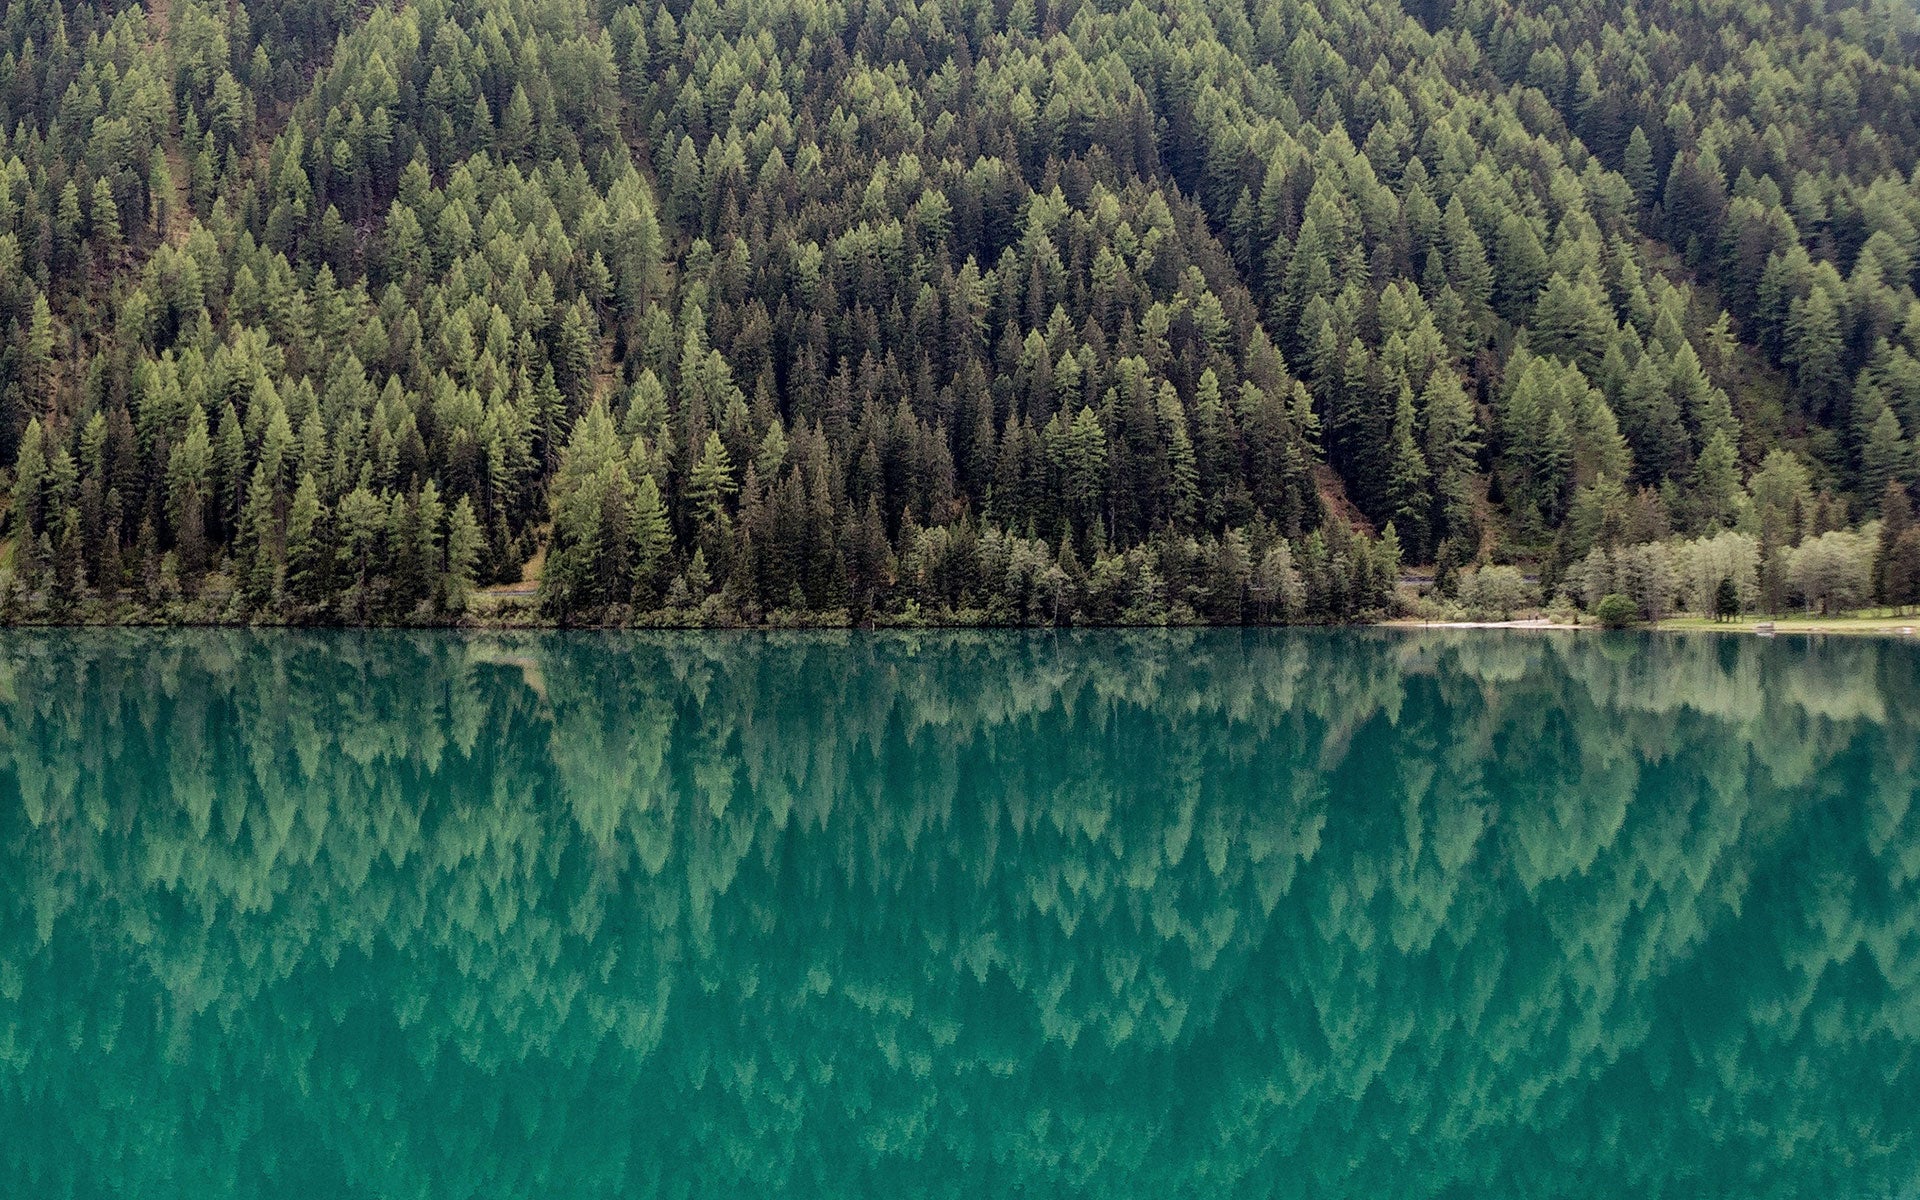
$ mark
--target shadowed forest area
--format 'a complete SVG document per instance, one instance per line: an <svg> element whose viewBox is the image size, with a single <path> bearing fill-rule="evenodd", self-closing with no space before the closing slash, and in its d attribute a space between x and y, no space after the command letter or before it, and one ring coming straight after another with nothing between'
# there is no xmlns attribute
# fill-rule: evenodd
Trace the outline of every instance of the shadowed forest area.
<svg viewBox="0 0 1920 1200"><path fill-rule="evenodd" d="M1521 578L1532 601L1625 599L1640 614L1920 603L1920 536L1911 517L1920 398L1920 19L1903 1L1579 0L1540 9L1499 0L928 0L328 0L18 0L0 23L0 620L354 622L1021 623L1346 621L1400 609L1407 570L1431 567L1435 603L1475 605Z"/></svg>

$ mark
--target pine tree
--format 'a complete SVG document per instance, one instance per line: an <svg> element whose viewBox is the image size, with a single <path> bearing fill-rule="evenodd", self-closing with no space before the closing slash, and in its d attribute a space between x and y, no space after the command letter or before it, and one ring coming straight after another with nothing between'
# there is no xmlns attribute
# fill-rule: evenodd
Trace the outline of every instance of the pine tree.
<svg viewBox="0 0 1920 1200"><path fill-rule="evenodd" d="M696 605L708 596L712 587L712 581L704 548L696 548L683 577L686 592L691 601Z"/></svg>
<svg viewBox="0 0 1920 1200"><path fill-rule="evenodd" d="M1467 303L1469 317L1478 318L1493 301L1494 277L1483 242L1469 220L1464 206L1456 194L1443 214L1442 239L1445 247L1448 281Z"/></svg>
<svg viewBox="0 0 1920 1200"><path fill-rule="evenodd" d="M317 603L328 591L330 558L322 527L325 516L314 474L309 471L302 475L288 512L286 538L287 583L292 595L303 604Z"/></svg>
<svg viewBox="0 0 1920 1200"><path fill-rule="evenodd" d="M77 183L69 178L62 190L52 223L53 247L59 264L69 268L77 259L81 241L82 217L81 203Z"/></svg>
<svg viewBox="0 0 1920 1200"><path fill-rule="evenodd" d="M1614 323L1606 309L1604 298L1593 288L1576 285L1561 274L1554 274L1535 307L1529 327L1536 336L1532 347L1542 354L1557 355L1591 372L1598 366L1615 333Z"/></svg>
<svg viewBox="0 0 1920 1200"><path fill-rule="evenodd" d="M1105 488L1105 475L1109 454L1106 434L1099 420L1090 407L1083 406L1073 418L1066 432L1066 495L1077 525L1082 528L1097 526Z"/></svg>
<svg viewBox="0 0 1920 1200"><path fill-rule="evenodd" d="M422 599L434 599L437 585L445 574L442 550L442 533L446 518L446 507L440 496L437 484L429 478L420 489L412 504L412 531L414 539L413 559L418 563L421 576L417 589Z"/></svg>
<svg viewBox="0 0 1920 1200"><path fill-rule="evenodd" d="M524 84L516 84L501 122L498 137L501 157L509 161L522 160L532 146L534 127L532 108Z"/></svg>
<svg viewBox="0 0 1920 1200"><path fill-rule="evenodd" d="M568 308L561 322L555 345L554 360L555 378L561 389L571 401L577 404L586 399L592 386L595 361L594 339L591 331L596 325L582 298Z"/></svg>
<svg viewBox="0 0 1920 1200"><path fill-rule="evenodd" d="M658 599L658 571L672 549L671 528L658 486L653 477L648 474L642 476L637 489L632 522L634 548L632 556L633 570L632 587L637 603L650 603Z"/></svg>
<svg viewBox="0 0 1920 1200"><path fill-rule="evenodd" d="M170 556L174 559L180 576L180 585L189 597L197 596L200 581L209 564L210 551L206 517L206 501L200 488L189 488L183 492L174 521L174 550Z"/></svg>
<svg viewBox="0 0 1920 1200"><path fill-rule="evenodd" d="M231 403L223 405L220 421L212 444L211 475L213 491L211 498L217 497L217 506L212 514L219 532L236 533L241 529L240 518L249 480L246 471L246 449L244 437L236 411Z"/></svg>
<svg viewBox="0 0 1920 1200"><path fill-rule="evenodd" d="M1477 544L1477 532L1468 532L1473 522L1473 499L1471 484L1480 447L1472 404L1453 371L1439 370L1431 375L1420 399L1425 418L1426 438L1424 452L1434 483L1433 505L1428 525L1436 539L1465 536Z"/></svg>
<svg viewBox="0 0 1920 1200"><path fill-rule="evenodd" d="M669 223L682 229L689 228L702 209L702 175L698 151L691 138L683 136L676 150L667 174L668 198L664 215Z"/></svg>
<svg viewBox="0 0 1920 1200"><path fill-rule="evenodd" d="M51 307L45 292L35 291L29 324L21 375L22 381L34 396L43 400L53 392L56 383L54 358L55 328Z"/></svg>
<svg viewBox="0 0 1920 1200"><path fill-rule="evenodd" d="M168 464L166 486L168 514L174 526L176 542L185 542L190 531L197 544L191 559L196 565L204 561L205 508L211 492L213 450L204 409L196 405L189 412L186 434L172 449ZM184 548L181 555L183 567L191 560Z"/></svg>
<svg viewBox="0 0 1920 1200"><path fill-rule="evenodd" d="M1897 481L1884 484L1880 501L1881 520L1875 555L1873 574L1873 593L1880 603L1899 606L1913 601L1903 600L1902 579L1896 578L1900 569L1900 542L1915 526L1913 508L1906 488Z"/></svg>
<svg viewBox="0 0 1920 1200"><path fill-rule="evenodd" d="M1169 477L1171 523L1175 529L1184 531L1192 528L1199 510L1198 466L1184 411L1171 387L1162 387L1158 403L1158 422L1165 440Z"/></svg>
<svg viewBox="0 0 1920 1200"><path fill-rule="evenodd" d="M1883 572L1884 601L1904 612L1920 603L1920 527L1909 527L1891 546Z"/></svg>
<svg viewBox="0 0 1920 1200"><path fill-rule="evenodd" d="M687 499L702 522L717 524L725 520L725 499L738 491L738 485L734 482L731 458L719 434L716 430L708 433L699 460L692 470L687 487Z"/></svg>
<svg viewBox="0 0 1920 1200"><path fill-rule="evenodd" d="M52 549L49 590L54 613L65 615L85 590L85 567L83 559L79 509L68 504L62 511L59 523L59 536Z"/></svg>
<svg viewBox="0 0 1920 1200"><path fill-rule="evenodd" d="M236 560L242 594L250 607L260 609L270 605L275 592L281 557L274 513L276 489L266 467L262 464L256 467L247 488L237 527Z"/></svg>
<svg viewBox="0 0 1920 1200"><path fill-rule="evenodd" d="M1882 406L1871 426L1861 450L1861 492L1869 496L1878 496L1886 492L1890 486L1903 486L1911 480L1913 472L1912 447L1903 434L1900 421L1891 408Z"/></svg>
<svg viewBox="0 0 1920 1200"><path fill-rule="evenodd" d="M1709 531L1730 525L1734 519L1739 487L1736 451L1724 432L1716 432L1701 453L1690 479L1690 489L1696 527Z"/></svg>
<svg viewBox="0 0 1920 1200"><path fill-rule="evenodd" d="M39 532L43 521L43 489L47 468L44 446L45 440L44 431L39 418L30 419L22 439L15 465L15 474L10 511L12 529L20 539L30 539Z"/></svg>
<svg viewBox="0 0 1920 1200"><path fill-rule="evenodd" d="M1494 269L1496 301L1502 315L1515 322L1523 320L1535 301L1549 274L1550 264L1531 221L1518 214L1508 214L1500 225Z"/></svg>
<svg viewBox="0 0 1920 1200"><path fill-rule="evenodd" d="M1431 473L1416 437L1416 417L1412 387L1403 385L1396 409L1387 455L1386 507L1390 515L1388 527L1406 531L1405 542L1417 556L1423 555L1428 545L1428 521L1432 506Z"/></svg>
<svg viewBox="0 0 1920 1200"><path fill-rule="evenodd" d="M465 611L476 581L476 568L485 545L485 539L475 514L470 497L462 494L454 505L447 519L446 566L443 589L446 610L453 612Z"/></svg>
<svg viewBox="0 0 1920 1200"><path fill-rule="evenodd" d="M109 263L113 262L122 247L123 237L119 214L108 181L103 177L96 179L92 190L90 208L90 238L99 254Z"/></svg>
<svg viewBox="0 0 1920 1200"><path fill-rule="evenodd" d="M1629 136L1624 152L1623 165L1623 174L1635 198L1644 206L1654 194L1657 185L1651 145L1643 128L1637 124Z"/></svg>
<svg viewBox="0 0 1920 1200"><path fill-rule="evenodd" d="M1825 289L1816 287L1805 299L1792 301L1788 323L1785 360L1794 367L1796 381L1810 412L1818 418L1829 414L1843 384L1842 342L1836 305Z"/></svg>
<svg viewBox="0 0 1920 1200"><path fill-rule="evenodd" d="M1731 576L1723 576L1717 586L1714 601L1714 614L1717 620L1729 620L1739 616L1741 607L1738 591Z"/></svg>

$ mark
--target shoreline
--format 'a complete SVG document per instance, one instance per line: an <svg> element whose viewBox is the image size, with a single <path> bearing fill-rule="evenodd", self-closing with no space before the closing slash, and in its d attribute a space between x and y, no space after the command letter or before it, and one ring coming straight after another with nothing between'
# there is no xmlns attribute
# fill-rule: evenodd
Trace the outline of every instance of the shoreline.
<svg viewBox="0 0 1920 1200"><path fill-rule="evenodd" d="M1373 622L1376 626L1388 628L1413 629L1517 629L1551 631L1597 631L1599 626L1562 622L1543 617L1500 621L1492 620L1428 620L1416 618L1396 618Z"/></svg>
<svg viewBox="0 0 1920 1200"><path fill-rule="evenodd" d="M1520 619L1504 621L1429 621L1402 617L1374 623L1382 627L1412 629L1511 629L1543 631L1601 632L1712 633L1765 637L1798 635L1870 636L1903 639L1920 637L1920 614L1894 617L1798 617L1740 618L1728 621L1689 615L1670 617L1654 623L1638 623L1623 630L1611 631L1596 623L1571 623L1545 618Z"/></svg>
<svg viewBox="0 0 1920 1200"><path fill-rule="evenodd" d="M1219 629L1223 630L1346 629L1566 632L1710 633L1761 637L1806 636L1884 637L1899 640L1920 638L1920 617L1782 618L1720 622L1710 618L1683 616L1611 631L1596 623L1566 622L1543 617L1506 620L1433 620L1394 618L1331 623L1258 623L1160 622L1060 625L975 619L906 621L879 619L854 622L842 614L812 614L816 619L775 619L752 622L703 620L697 612L658 614L659 619L612 622L563 622L539 619L509 620L468 615L413 621L360 622L197 618L178 619L156 614L121 620L64 620L0 621L0 631L46 629L235 629L443 631L479 633L534 632L712 632L877 631L1004 631L1011 632L1093 630Z"/></svg>

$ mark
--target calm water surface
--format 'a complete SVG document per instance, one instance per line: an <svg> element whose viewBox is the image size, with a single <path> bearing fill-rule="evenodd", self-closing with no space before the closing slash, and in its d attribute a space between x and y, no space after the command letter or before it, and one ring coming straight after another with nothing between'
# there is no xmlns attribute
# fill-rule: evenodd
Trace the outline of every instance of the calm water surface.
<svg viewBox="0 0 1920 1200"><path fill-rule="evenodd" d="M275 633L6 633L0 641L0 1197L1036 1197L1912 1197L1920 1174L1920 648L1875 641L1373 632L1120 635L525 636Z"/></svg>

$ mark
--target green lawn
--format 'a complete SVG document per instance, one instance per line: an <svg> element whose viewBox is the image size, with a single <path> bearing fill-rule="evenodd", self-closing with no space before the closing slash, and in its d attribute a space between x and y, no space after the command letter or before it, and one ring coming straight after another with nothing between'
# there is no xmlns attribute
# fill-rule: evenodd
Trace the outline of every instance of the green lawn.
<svg viewBox="0 0 1920 1200"><path fill-rule="evenodd" d="M1855 613L1826 616L1798 614L1768 615L1748 615L1729 621L1719 621L1705 616L1678 616L1660 622L1656 628L1670 630L1710 630L1752 632L1759 623L1771 621L1777 633L1815 633L1901 635L1903 630L1920 630L1920 613L1899 614L1889 609L1867 609Z"/></svg>

